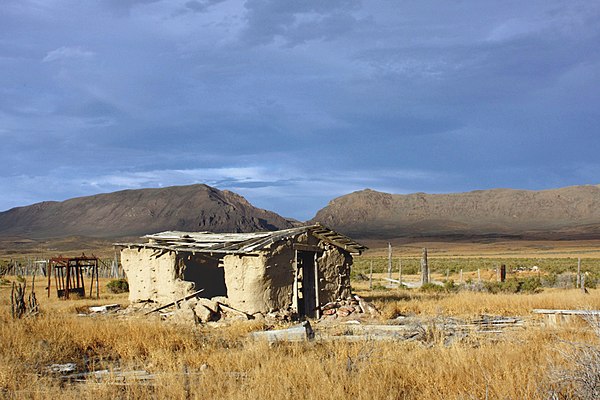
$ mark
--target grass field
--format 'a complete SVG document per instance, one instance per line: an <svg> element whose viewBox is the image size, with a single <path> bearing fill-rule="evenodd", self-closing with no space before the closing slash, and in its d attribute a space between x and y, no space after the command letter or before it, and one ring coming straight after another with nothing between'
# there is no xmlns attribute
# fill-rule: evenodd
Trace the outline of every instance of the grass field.
<svg viewBox="0 0 600 400"><path fill-rule="evenodd" d="M378 324L403 315L459 317L470 320L484 314L523 317L526 327L497 334L471 335L448 345L434 325L428 326L426 340L398 342L381 341L280 343L273 345L248 339L248 332L271 327L262 321L237 322L228 327L181 326L163 322L156 317L112 316L77 316L78 312L91 305L115 303L127 305L127 295L102 292L99 300L84 299L65 301L46 297L41 283L36 291L42 313L36 317L13 320L10 315L9 286L0 287L0 397L44 399L48 398L141 399L151 398L184 399L275 399L290 398L325 399L547 399L552 388L559 387L555 375L570 369L578 373L582 367L571 357L580 351L575 342L598 346L598 338L585 322L578 320L556 327L542 325L543 319L530 313L533 308L600 309L600 289L590 289L587 295L576 289L541 288L538 292L496 294L463 290L434 292L411 289L369 288L367 280L353 280L355 291L372 302L382 312ZM463 254L457 261L456 257L436 257L430 251L434 276L444 279L450 262L458 262L465 274L502 262L537 264L544 275L550 267L571 269L575 258L557 257L546 258L547 265L522 253L509 257L490 256L481 258ZM47 370L49 365L76 363L78 371L109 369L114 374L101 380L89 379L83 382L66 382ZM364 273L372 260L378 263L376 274L386 275L387 261L381 251L358 259L355 273ZM153 375L148 381L120 378L119 372L144 370ZM590 258L583 263L594 273L598 264ZM578 387L562 387L562 395L574 394Z"/></svg>

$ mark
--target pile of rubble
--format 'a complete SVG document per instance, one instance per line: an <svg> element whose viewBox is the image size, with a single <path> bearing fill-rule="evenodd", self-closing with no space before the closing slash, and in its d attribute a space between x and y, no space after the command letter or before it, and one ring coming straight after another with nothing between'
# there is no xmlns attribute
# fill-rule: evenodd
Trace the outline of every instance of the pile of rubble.
<svg viewBox="0 0 600 400"><path fill-rule="evenodd" d="M365 314L374 317L379 316L379 312L369 303L357 295L355 295L345 299L340 299L326 304L320 307L320 310L323 316L332 319L340 317L341 318L352 316L356 316L356 314Z"/></svg>
<svg viewBox="0 0 600 400"><path fill-rule="evenodd" d="M177 323L190 324L207 323L237 320L267 320L285 322L289 322L297 319L297 315L291 309L285 310L275 310L266 314L260 313L249 314L231 306L227 297L219 296L211 298L192 297L180 300L155 308L150 307L154 303L139 303L132 305L130 312L147 314L159 314L162 319ZM356 318L360 315L368 317L378 317L379 313L373 306L358 296L354 295L345 299L340 299L323 305L319 309L324 319L332 319L350 317Z"/></svg>
<svg viewBox="0 0 600 400"><path fill-rule="evenodd" d="M227 298L220 296L209 299L207 298L193 298L182 301L173 305L174 309L160 313L162 318L176 323L205 323L217 321L224 319L235 319L248 320L258 317L236 309L230 306Z"/></svg>

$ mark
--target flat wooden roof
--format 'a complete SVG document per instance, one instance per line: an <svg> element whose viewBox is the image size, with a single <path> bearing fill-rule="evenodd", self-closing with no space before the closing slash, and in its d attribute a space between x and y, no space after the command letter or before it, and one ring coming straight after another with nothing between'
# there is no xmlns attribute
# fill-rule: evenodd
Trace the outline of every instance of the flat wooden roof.
<svg viewBox="0 0 600 400"><path fill-rule="evenodd" d="M235 254L254 253L264 249L274 243L305 233L309 233L318 238L335 246L354 254L361 254L367 247L342 234L336 232L320 224L315 224L277 231L246 233L224 233L167 231L143 236L148 242L144 243L117 243L116 246L125 247L150 248L181 252L198 252Z"/></svg>

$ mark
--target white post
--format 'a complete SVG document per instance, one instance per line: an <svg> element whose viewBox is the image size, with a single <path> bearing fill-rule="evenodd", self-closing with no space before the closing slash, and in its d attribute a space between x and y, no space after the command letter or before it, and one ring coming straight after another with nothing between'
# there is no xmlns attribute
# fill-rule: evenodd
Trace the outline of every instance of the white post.
<svg viewBox="0 0 600 400"><path fill-rule="evenodd" d="M398 288L399 286L399 289L402 284L402 262L400 258L398 259L399 271L399 277L398 282L399 280Z"/></svg>

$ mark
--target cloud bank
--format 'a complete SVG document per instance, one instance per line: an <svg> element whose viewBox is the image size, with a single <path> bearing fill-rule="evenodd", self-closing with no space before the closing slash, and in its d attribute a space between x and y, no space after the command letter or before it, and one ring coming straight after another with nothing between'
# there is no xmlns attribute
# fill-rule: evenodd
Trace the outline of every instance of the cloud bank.
<svg viewBox="0 0 600 400"><path fill-rule="evenodd" d="M350 0L280 2L275 0L99 0L87 2L8 0L0 10L0 133L3 167L0 171L0 209L118 189L204 183L239 192L258 205L298 219L309 219L333 197L366 187L398 193L417 191L445 192L502 187L538 189L596 182L600 165L597 159L600 88L600 5L589 1L465 2L422 1L405 3Z"/></svg>

